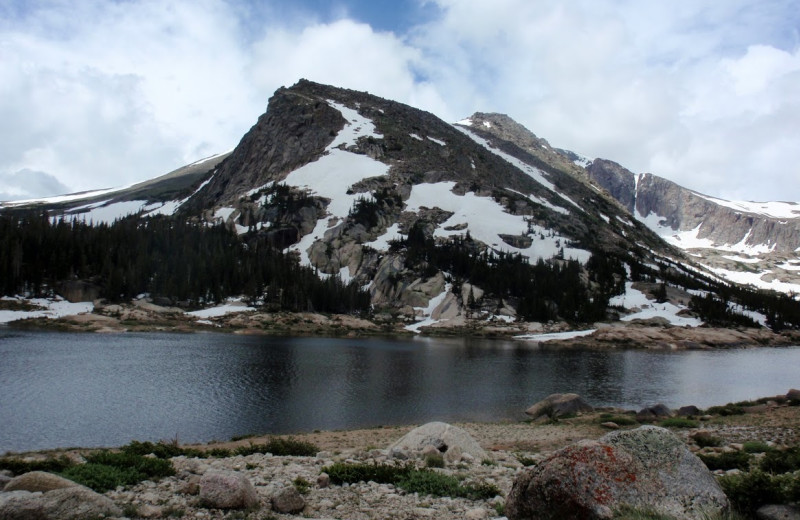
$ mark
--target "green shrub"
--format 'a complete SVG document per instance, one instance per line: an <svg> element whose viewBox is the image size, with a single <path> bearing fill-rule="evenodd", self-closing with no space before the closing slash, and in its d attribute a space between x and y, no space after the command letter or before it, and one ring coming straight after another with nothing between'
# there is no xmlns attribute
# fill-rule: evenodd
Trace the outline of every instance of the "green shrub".
<svg viewBox="0 0 800 520"><path fill-rule="evenodd" d="M87 464L77 465L67 468L60 474L64 477L91 488L99 492L104 492L120 486L129 486L148 479L156 479L176 474L170 461L162 459L147 457L132 453L102 451L86 456Z"/></svg>
<svg viewBox="0 0 800 520"><path fill-rule="evenodd" d="M436 496L462 497L474 500L491 498L501 493L495 485L484 483L474 483L462 484L457 477L441 473L428 469L417 469L411 464L400 465L378 464L373 462L356 464L336 463L321 470L327 473L334 484L365 482L372 481L378 483L394 484L410 493L428 494Z"/></svg>
<svg viewBox="0 0 800 520"><path fill-rule="evenodd" d="M774 449L762 441L748 441L743 444L743 450L748 453L764 453L772 451Z"/></svg>
<svg viewBox="0 0 800 520"><path fill-rule="evenodd" d="M412 465L408 464L402 465L394 465L371 463L355 464L337 463L323 469L322 471L328 474L332 483L339 485L346 483L363 482L373 481L379 483L384 483L395 484L414 469Z"/></svg>
<svg viewBox="0 0 800 520"><path fill-rule="evenodd" d="M124 469L129 468L133 469L141 474L148 479L154 479L175 475L175 470L170 461L156 458L151 458L139 455L130 454L122 452L118 453L106 451L102 451L90 455L86 457L87 463L110 466Z"/></svg>
<svg viewBox="0 0 800 520"><path fill-rule="evenodd" d="M14 476L33 471L41 471L58 473L63 471L69 467L76 464L65 456L56 458L49 458L41 460L24 460L14 457L8 457L0 458L0 470L9 470Z"/></svg>
<svg viewBox="0 0 800 520"><path fill-rule="evenodd" d="M229 449L223 448L214 448L207 451L206 456L221 458L229 457L233 455L233 451Z"/></svg>
<svg viewBox="0 0 800 520"><path fill-rule="evenodd" d="M152 454L161 459L165 459L186 454L186 450L178 446L177 443L168 443L160 442L156 443L148 442L140 442L135 440L126 445L121 448L121 452L136 455L145 455Z"/></svg>
<svg viewBox="0 0 800 520"><path fill-rule="evenodd" d="M756 510L763 505L770 504L784 504L800 500L800 475L771 475L758 470L754 471L737 475L724 476L719 479L720 484L733 505L742 513L753 515Z"/></svg>
<svg viewBox="0 0 800 520"><path fill-rule="evenodd" d="M433 468L445 468L445 461L443 456L440 452L436 454L430 454L425 456L425 463L426 467Z"/></svg>
<svg viewBox="0 0 800 520"><path fill-rule="evenodd" d="M697 421L682 417L673 417L661 421L660 426L667 428L671 427L674 428L695 428L699 426Z"/></svg>
<svg viewBox="0 0 800 520"><path fill-rule="evenodd" d="M314 456L320 449L312 443L297 440L291 437L287 438L274 437L264 444L251 444L247 446L242 446L236 449L235 453L239 455L248 455L256 453L270 453L276 456Z"/></svg>
<svg viewBox="0 0 800 520"><path fill-rule="evenodd" d="M709 455L703 454L698 454L698 457L705 463L709 470L723 470L738 469L744 471L748 470L750 465L750 455L740 451Z"/></svg>
<svg viewBox="0 0 800 520"><path fill-rule="evenodd" d="M707 447L717 447L722 444L722 440L718 437L708 434L710 435L699 435L692 438L698 446L702 448Z"/></svg>
<svg viewBox="0 0 800 520"><path fill-rule="evenodd" d="M760 464L760 468L765 472L777 474L791 472L800 470L800 447L796 446L783 450L774 450L766 453Z"/></svg>
<svg viewBox="0 0 800 520"><path fill-rule="evenodd" d="M123 468L102 464L88 463L70 467L61 473L62 476L92 489L100 493L112 490L119 486L129 486L145 480L144 476L133 468Z"/></svg>
<svg viewBox="0 0 800 520"><path fill-rule="evenodd" d="M293 485L299 493L304 495L308 493L311 487L311 483L302 477L298 477L293 480Z"/></svg>
<svg viewBox="0 0 800 520"><path fill-rule="evenodd" d="M715 406L711 407L706 410L706 414L715 415L726 416L737 415L741 415L745 413L742 407L734 404L727 404L723 406Z"/></svg>
<svg viewBox="0 0 800 520"><path fill-rule="evenodd" d="M515 456L517 459L522 465L527 467L536 465L537 463L536 459L523 455L519 455L519 454Z"/></svg>

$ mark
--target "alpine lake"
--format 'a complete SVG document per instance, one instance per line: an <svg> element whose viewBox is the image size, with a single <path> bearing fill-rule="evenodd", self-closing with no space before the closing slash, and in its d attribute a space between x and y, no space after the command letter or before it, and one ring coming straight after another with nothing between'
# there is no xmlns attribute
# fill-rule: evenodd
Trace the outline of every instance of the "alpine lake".
<svg viewBox="0 0 800 520"><path fill-rule="evenodd" d="M659 402L674 408L692 404L702 407L779 394L800 385L800 347L688 351L598 350L559 350L522 341L412 337L355 339L307 337L277 337L203 333L188 334L156 333L92 334L0 329L0 453L68 447L120 446L134 440L178 440L182 443L221 440L244 434L279 434L429 422L524 420L524 409L553 392L577 392L594 406L614 406L636 410Z"/></svg>

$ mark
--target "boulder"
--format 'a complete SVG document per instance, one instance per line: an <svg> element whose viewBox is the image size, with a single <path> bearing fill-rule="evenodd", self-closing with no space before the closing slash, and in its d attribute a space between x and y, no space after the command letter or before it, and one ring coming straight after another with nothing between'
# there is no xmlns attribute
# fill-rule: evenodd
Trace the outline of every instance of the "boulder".
<svg viewBox="0 0 800 520"><path fill-rule="evenodd" d="M526 414L534 418L534 419L545 415L555 417L561 417L574 414L593 411L595 409L581 398L578 394L572 393L563 394L557 393L549 396L533 405L525 411Z"/></svg>
<svg viewBox="0 0 800 520"><path fill-rule="evenodd" d="M665 404L657 404L645 408L636 413L636 420L641 422L654 421L663 418L671 417L672 413L671 411Z"/></svg>
<svg viewBox="0 0 800 520"><path fill-rule="evenodd" d="M40 471L33 471L21 475L11 480L3 490L8 491L22 490L32 492L45 492L58 489L79 486L75 482L51 473Z"/></svg>
<svg viewBox="0 0 800 520"><path fill-rule="evenodd" d="M389 452L393 453L397 450L406 450L416 452L420 452L430 446L435 447L447 460L452 462L456 460L456 453L459 458L464 454L468 454L478 460L487 459L487 454L473 438L463 429L441 422L431 422L416 428L412 430L389 447Z"/></svg>
<svg viewBox="0 0 800 520"><path fill-rule="evenodd" d="M793 401L800 401L800 390L796 389L791 389L786 393L786 398Z"/></svg>
<svg viewBox="0 0 800 520"><path fill-rule="evenodd" d="M698 457L692 454L682 441L666 429L652 426L643 426L634 430L614 431L595 441L582 441L551 454L535 467L518 473L506 503L506 513L509 520L578 518L590 520L612 518L616 510L626 507L652 510L656 513L682 520L697 520L728 510L728 500L714 477Z"/></svg>
<svg viewBox="0 0 800 520"><path fill-rule="evenodd" d="M216 471L211 471L203 475L199 483L199 495L201 502L212 508L225 509L246 509L255 507L259 505L259 500L255 489L248 479L240 473Z"/></svg>
<svg viewBox="0 0 800 520"><path fill-rule="evenodd" d="M0 474L0 491L2 491L7 484L12 480L12 477L4 474Z"/></svg>
<svg viewBox="0 0 800 520"><path fill-rule="evenodd" d="M109 498L83 486L74 486L46 492L42 497L42 506L45 516L49 520L80 520L110 517L122 517L122 512Z"/></svg>
<svg viewBox="0 0 800 520"><path fill-rule="evenodd" d="M27 491L20 490L0 493L0 519L5 520L47 520L42 506L41 499L42 494L40 492L32 493Z"/></svg>
<svg viewBox="0 0 800 520"><path fill-rule="evenodd" d="M272 507L274 511L285 514L295 514L301 512L305 507L305 500L296 488L292 486L286 486L277 491L271 500Z"/></svg>
<svg viewBox="0 0 800 520"><path fill-rule="evenodd" d="M691 405L689 406L684 406L678 409L677 414L680 417L696 417L701 414L701 410L697 406Z"/></svg>

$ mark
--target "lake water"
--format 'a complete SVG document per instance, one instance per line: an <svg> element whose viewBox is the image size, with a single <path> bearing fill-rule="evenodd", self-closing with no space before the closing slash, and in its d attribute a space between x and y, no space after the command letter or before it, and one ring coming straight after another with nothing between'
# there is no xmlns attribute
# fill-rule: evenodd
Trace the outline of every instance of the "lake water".
<svg viewBox="0 0 800 520"><path fill-rule="evenodd" d="M578 392L595 406L612 405L635 409L661 401L671 407L693 404L703 407L782 393L800 386L800 348L667 352L628 351L614 352L538 350L523 342L468 339L342 339L265 337L212 334L178 334L134 333L109 335L18 331L0 328L0 452L74 446L119 446L133 439L158 441L177 438L182 442L221 440L248 433L280 433L442 421L520 419L528 406L553 392Z"/></svg>

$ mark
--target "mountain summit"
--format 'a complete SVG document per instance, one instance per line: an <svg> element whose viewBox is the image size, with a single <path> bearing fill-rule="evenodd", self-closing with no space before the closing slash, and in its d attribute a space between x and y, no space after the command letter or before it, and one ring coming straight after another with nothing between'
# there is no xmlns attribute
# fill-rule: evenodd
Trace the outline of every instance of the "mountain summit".
<svg viewBox="0 0 800 520"><path fill-rule="evenodd" d="M650 215L660 215L676 230L699 221L690 209L675 212L669 200L686 201L685 193L657 182L653 176L636 176L610 161L591 161L572 152L554 148L506 115L479 113L450 125L429 113L372 95L302 80L292 87L280 89L270 98L268 108L231 153L213 157L131 189L30 204L5 204L6 214L32 209L47 210L53 220L110 223L114 216L130 215L133 219L165 217L199 226L219 225L235 233L247 252L269 248L289 256L323 280L333 280L368 294L372 314L417 330L424 326L464 327L476 321L589 324L600 321L655 319L675 325L697 325L712 318L727 323L767 324L780 328L794 323L792 300L732 285L685 254L679 241L665 241ZM270 280L260 275L244 292L254 305L285 305L283 287L277 300ZM307 300L293 298L295 310L313 310ZM713 235L702 227L715 226L702 218L698 234ZM697 201L679 206L698 208ZM193 303L208 303L207 295ZM175 301L176 294L160 294Z"/></svg>

